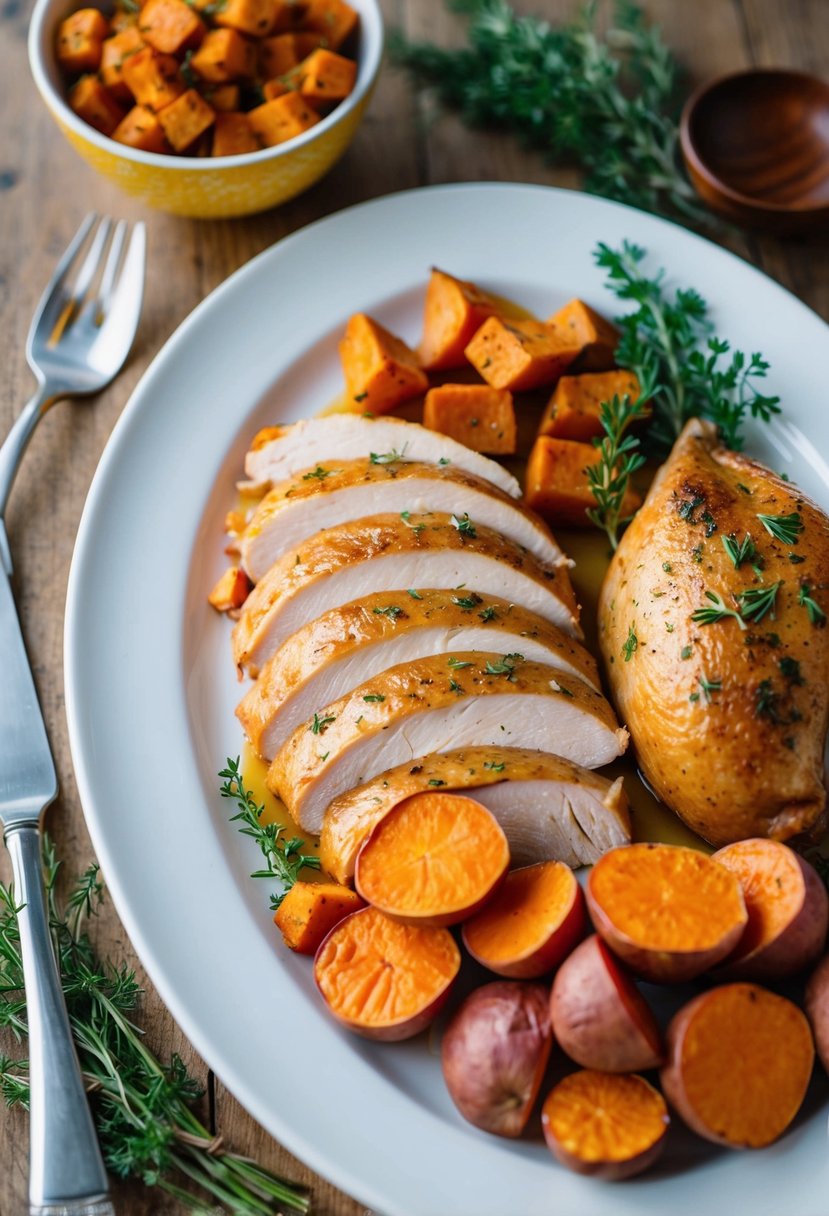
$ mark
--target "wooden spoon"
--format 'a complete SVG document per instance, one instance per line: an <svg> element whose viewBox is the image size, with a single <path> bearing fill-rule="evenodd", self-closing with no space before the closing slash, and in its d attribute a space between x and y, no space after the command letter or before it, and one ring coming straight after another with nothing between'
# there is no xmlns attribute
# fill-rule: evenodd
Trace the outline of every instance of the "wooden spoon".
<svg viewBox="0 0 829 1216"><path fill-rule="evenodd" d="M685 104L680 123L681 146L689 175L700 196L713 210L742 225L786 234L829 226L829 84L807 74L785 69L754 69L720 77L700 87Z"/></svg>

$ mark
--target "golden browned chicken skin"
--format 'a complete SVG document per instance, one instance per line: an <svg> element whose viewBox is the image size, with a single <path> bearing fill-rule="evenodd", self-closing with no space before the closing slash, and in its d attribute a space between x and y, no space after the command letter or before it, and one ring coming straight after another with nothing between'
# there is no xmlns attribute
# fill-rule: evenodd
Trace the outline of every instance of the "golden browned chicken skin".
<svg viewBox="0 0 829 1216"><path fill-rule="evenodd" d="M822 825L826 799L823 760L829 710L829 634L824 626L829 609L829 517L800 491L757 462L719 446L714 426L694 419L686 427L621 542L608 571L600 598L600 641L612 691L622 719L628 725L642 771L659 797L704 838L717 846L754 835L786 840L805 832L814 835Z"/></svg>

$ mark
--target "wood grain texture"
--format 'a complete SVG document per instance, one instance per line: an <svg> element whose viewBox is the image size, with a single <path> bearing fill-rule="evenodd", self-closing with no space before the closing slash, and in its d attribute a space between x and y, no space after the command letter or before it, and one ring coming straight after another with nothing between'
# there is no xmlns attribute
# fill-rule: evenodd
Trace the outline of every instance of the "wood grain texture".
<svg viewBox="0 0 829 1216"><path fill-rule="evenodd" d="M59 773L62 794L48 821L70 872L83 870L91 855L73 778L66 734L62 676L63 605L72 546L86 491L111 428L144 369L168 336L206 294L258 252L308 222L363 199L432 182L498 179L576 186L574 171L551 171L537 155L520 150L512 140L487 132L470 133L453 117L434 117L423 98L414 98L404 78L387 65L356 143L331 175L304 196L276 212L237 221L203 222L182 220L155 213L147 214L150 261L144 317L134 353L116 384L90 404L60 404L38 429L15 488L8 516L20 610ZM3 104L0 108L0 395L0 433L4 433L34 386L22 355L29 319L57 258L88 208L137 219L142 210L92 173L63 140L36 94L26 66L25 38L30 6L25 0L1 0L0 37L4 47ZM688 69L689 84L724 71L756 63L780 63L820 72L829 61L829 28L824 0L697 0L691 5L669 0L651 0L647 7ZM149 983L140 1016L150 1044L163 1058L177 1050L213 1093L213 1122L228 1144L313 1187L317 1216L361 1216L363 1207L315 1177L259 1128L187 1045ZM802 244L734 235L723 236L724 242L783 282L825 317L829 317L829 239ZM27 1127L22 1113L0 1111L0 1216L16 1216L25 1210ZM382 0L387 20L414 35L458 40L462 26L445 12L440 0ZM119 1216L180 1216L182 1207L135 1183L117 1186ZM95 929L101 953L137 963L114 911L107 906ZM522 11L540 10L553 21L573 12L572 0L519 0ZM8 877L5 855L0 853L0 875Z"/></svg>

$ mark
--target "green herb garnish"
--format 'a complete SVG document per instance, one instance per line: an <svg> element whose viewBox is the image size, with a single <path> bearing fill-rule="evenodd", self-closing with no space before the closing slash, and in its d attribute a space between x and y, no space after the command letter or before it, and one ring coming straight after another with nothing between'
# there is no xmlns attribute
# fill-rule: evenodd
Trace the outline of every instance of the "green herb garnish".
<svg viewBox="0 0 829 1216"><path fill-rule="evenodd" d="M743 620L758 623L768 614L775 618L776 598L782 583L782 579L776 583L764 587L748 589L742 592L736 597L740 606L740 613Z"/></svg>
<svg viewBox="0 0 829 1216"><path fill-rule="evenodd" d="M465 513L460 519L454 514L450 517L450 522L463 537L476 538L477 534L475 527L468 514L469 513Z"/></svg>
<svg viewBox="0 0 829 1216"><path fill-rule="evenodd" d="M706 625L716 623L730 616L736 619L741 629L745 630L746 626L739 612L728 607L718 593L706 590L705 594L714 606L710 608L702 607L694 611L691 615L691 621Z"/></svg>
<svg viewBox="0 0 829 1216"><path fill-rule="evenodd" d="M336 716L320 716L316 711L313 716L313 719L308 728L314 735L324 734L330 724L336 720Z"/></svg>
<svg viewBox="0 0 829 1216"><path fill-rule="evenodd" d="M629 632L626 640L622 647L622 652L625 662L629 662L637 649L639 644L633 625L629 626Z"/></svg>
<svg viewBox="0 0 829 1216"><path fill-rule="evenodd" d="M803 583L799 590L798 601L799 605L805 607L811 624L819 627L824 625L826 621L826 615L811 595L811 589L808 583Z"/></svg>
<svg viewBox="0 0 829 1216"><path fill-rule="evenodd" d="M516 663L523 661L523 655L515 653L503 656L500 660L493 661L489 660L486 662L485 669L486 674L493 675L506 675L510 681L515 681L515 667Z"/></svg>
<svg viewBox="0 0 829 1216"><path fill-rule="evenodd" d="M48 922L73 1036L105 1163L112 1173L157 1187L160 1193L146 1200L152 1211L168 1206L161 1195L174 1196L177 1210L260 1213L288 1209L306 1213L311 1203L306 1192L223 1147L192 1109L204 1091L176 1053L166 1063L155 1057L137 1023L143 992L127 965L117 966L99 956L87 930L89 919L96 916L105 894L96 863L70 885L64 902L58 899L58 877L61 867L50 837L44 835L42 852ZM0 885L0 1023L19 1041L29 1036L16 899L11 886ZM29 1105L28 1061L0 1054L0 1088L7 1105Z"/></svg>
<svg viewBox="0 0 829 1216"><path fill-rule="evenodd" d="M379 454L372 452L370 454L370 462L375 465L387 465L402 461L408 444L404 444L403 448L399 452L394 449L388 452Z"/></svg>
<svg viewBox="0 0 829 1216"><path fill-rule="evenodd" d="M373 614L385 616L394 621L400 617L405 615L404 610L400 607L396 605L389 605L383 607L377 606L372 609Z"/></svg>
<svg viewBox="0 0 829 1216"><path fill-rule="evenodd" d="M631 518L622 513L631 475L644 464L645 458L639 450L640 444L637 437L626 433L631 424L644 416L646 395L644 390L635 402L627 396L620 398L616 396L600 406L600 421L605 434L598 444L599 460L586 467L585 472L596 506L587 509L586 513L591 522L606 533L613 549L618 547L618 532Z"/></svg>
<svg viewBox="0 0 829 1216"><path fill-rule="evenodd" d="M726 552L734 565L735 569L739 569L743 562L750 561L756 556L756 548L750 535L747 532L742 541L738 543L733 535L729 536L721 535L721 540Z"/></svg>
<svg viewBox="0 0 829 1216"><path fill-rule="evenodd" d="M804 526L800 513L795 511L786 515L775 516L758 513L757 517L769 533L776 539L788 546L796 545Z"/></svg>

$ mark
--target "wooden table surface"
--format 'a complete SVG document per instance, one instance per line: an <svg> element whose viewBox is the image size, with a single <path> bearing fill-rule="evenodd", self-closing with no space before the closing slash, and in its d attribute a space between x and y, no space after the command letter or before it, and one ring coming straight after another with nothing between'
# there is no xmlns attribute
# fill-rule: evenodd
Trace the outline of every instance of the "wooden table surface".
<svg viewBox="0 0 829 1216"><path fill-rule="evenodd" d="M15 560L18 603L59 773L61 796L48 820L69 871L80 872L92 856L73 777L64 714L62 631L65 590L76 529L89 483L115 420L150 360L186 315L232 272L269 245L314 219L365 199L429 183L494 179L576 186L579 178L572 171L553 171L507 138L468 131L452 116L427 121L431 113L401 75L386 65L369 112L352 149L329 177L304 196L277 211L237 221L190 221L145 211L97 177L64 142L36 93L27 69L25 43L30 6L22 0L1 0L0 37L4 46L4 101L0 111L0 429L3 435L34 386L22 352L31 315L57 257L89 208L148 221L149 257L145 310L135 350L125 371L107 392L92 402L59 405L38 429L12 495L7 522ZM829 75L829 4L824 0L651 0L645 5L688 70L689 83L749 65L785 65ZM192 1051L148 982L141 1015L149 1043L163 1058L177 1050L206 1087L205 1114L228 1145L313 1188L315 1212L322 1216L357 1216L365 1209L305 1168L255 1124ZM803 243L750 236L727 242L829 319L829 233ZM0 1216L17 1216L25 1210L28 1123L23 1112L0 1112ZM437 0L382 0L387 25L449 42L460 28ZM116 1187L121 1216L172 1216L183 1208L137 1182ZM141 969L114 911L108 906L99 918L96 937L102 953ZM521 7L557 20L574 11L570 0L523 0ZM9 876L3 855L0 876Z"/></svg>

